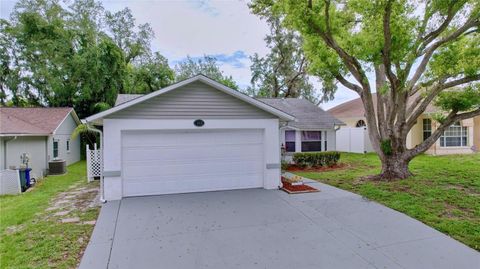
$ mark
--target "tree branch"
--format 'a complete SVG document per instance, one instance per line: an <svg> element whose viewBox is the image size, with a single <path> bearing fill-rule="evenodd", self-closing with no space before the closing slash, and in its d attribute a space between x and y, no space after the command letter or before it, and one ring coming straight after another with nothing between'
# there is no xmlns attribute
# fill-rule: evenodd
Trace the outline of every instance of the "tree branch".
<svg viewBox="0 0 480 269"><path fill-rule="evenodd" d="M433 87L430 93L425 97L419 96L416 99L408 109L407 111L407 115L411 114L408 119L407 124L409 130L413 126L419 116L424 113L424 112L427 107L438 94L442 91L446 89L454 87L467 83L475 81L480 80L480 73L475 75L465 77L445 83L444 82L445 79L441 80L440 83ZM421 103L415 111L415 106L416 106ZM423 103L421 101L423 98Z"/></svg>
<svg viewBox="0 0 480 269"><path fill-rule="evenodd" d="M366 76L364 71L359 62L356 58L348 54L344 49L339 46L331 34L331 30L329 18L329 8L330 2L329 0L325 0L325 20L327 32L324 31L320 28L315 23L310 21L310 26L317 32L327 45L335 51L340 58L356 80L360 83L364 89L370 91L370 87ZM311 9L313 7L308 7Z"/></svg>
<svg viewBox="0 0 480 269"><path fill-rule="evenodd" d="M352 83L345 79L342 75L338 74L335 77L341 84L350 89L360 94L362 90L362 88L356 84Z"/></svg>
<svg viewBox="0 0 480 269"><path fill-rule="evenodd" d="M390 23L392 7L392 1L388 0L385 7L385 11L383 21L384 42L384 46L382 50L382 54L383 62L385 68L385 72L390 82L393 89L397 89L398 81L397 77L395 75L392 71L391 64L391 54L390 56L392 41Z"/></svg>
<svg viewBox="0 0 480 269"><path fill-rule="evenodd" d="M442 33L447 27L451 21L454 17L457 11L454 11L454 5L449 5L447 13L447 16L444 22L435 30L429 33L423 38L422 47L424 48Z"/></svg>
<svg viewBox="0 0 480 269"><path fill-rule="evenodd" d="M385 84L386 83L385 78L385 69L382 64L374 67L376 79L377 99L377 109L378 127L380 134L381 137L387 137L387 131L385 110L385 106L386 102L384 94L381 93L380 90Z"/></svg>
<svg viewBox="0 0 480 269"><path fill-rule="evenodd" d="M432 135L425 140L420 144L409 150L406 153L407 158L410 159L423 152L424 152L434 144L443 133L445 129L452 125L455 122L463 120L474 117L480 115L480 107L478 109L468 112L457 114L457 111L452 111L436 130L434 131Z"/></svg>
<svg viewBox="0 0 480 269"><path fill-rule="evenodd" d="M470 19L462 26L450 34L438 41L433 44L429 47L425 49L424 55L422 60L419 66L409 82L408 81L407 90L410 91L420 78L423 74L426 69L428 63L436 50L441 46L447 43L456 39L465 32L472 27L480 25L480 22L478 18L474 19Z"/></svg>
<svg viewBox="0 0 480 269"><path fill-rule="evenodd" d="M480 80L480 73L471 76L467 76L460 79L455 80L448 82L441 86L443 88L441 89L446 89L450 88L464 84L475 81Z"/></svg>
<svg viewBox="0 0 480 269"><path fill-rule="evenodd" d="M300 64L298 68L298 72L290 79L285 83L287 86L287 95L291 95L291 91L294 84L298 77L299 77L302 75L304 75L303 68L303 67L305 63L305 58L303 57Z"/></svg>

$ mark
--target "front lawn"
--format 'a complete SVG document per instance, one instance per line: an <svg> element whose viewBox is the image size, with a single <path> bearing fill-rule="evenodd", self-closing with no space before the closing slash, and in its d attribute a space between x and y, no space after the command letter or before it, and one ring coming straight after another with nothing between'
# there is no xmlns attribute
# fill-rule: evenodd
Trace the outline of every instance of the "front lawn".
<svg viewBox="0 0 480 269"><path fill-rule="evenodd" d="M354 192L411 216L475 249L480 251L480 154L468 155L434 156L420 155L411 162L410 168L414 176L408 179L390 182L375 182L359 179L364 176L380 173L380 161L375 154L362 154L342 153L340 160L345 166L338 170L322 172L295 172L296 174Z"/></svg>
<svg viewBox="0 0 480 269"><path fill-rule="evenodd" d="M76 267L87 244L94 227L94 221L98 216L99 204L94 202L98 192L98 182L87 183L85 162L79 162L68 167L68 173L60 176L50 176L40 181L31 191L15 196L0 196L0 268L72 268Z"/></svg>

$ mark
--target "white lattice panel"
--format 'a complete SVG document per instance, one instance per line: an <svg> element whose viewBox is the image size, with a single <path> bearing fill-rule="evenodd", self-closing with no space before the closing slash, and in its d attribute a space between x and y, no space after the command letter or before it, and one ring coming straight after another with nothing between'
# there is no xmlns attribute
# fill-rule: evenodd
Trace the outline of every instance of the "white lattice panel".
<svg viewBox="0 0 480 269"><path fill-rule="evenodd" d="M4 170L0 171L0 195L9 194L16 194L21 193L21 188L20 184L19 171L17 170Z"/></svg>
<svg viewBox="0 0 480 269"><path fill-rule="evenodd" d="M101 160L102 162L102 157L101 155L102 153L100 149L96 149L96 144L94 150L90 150L87 145L86 151L87 167L87 175L88 181L93 181L94 177L100 177L101 175L102 169L102 165Z"/></svg>

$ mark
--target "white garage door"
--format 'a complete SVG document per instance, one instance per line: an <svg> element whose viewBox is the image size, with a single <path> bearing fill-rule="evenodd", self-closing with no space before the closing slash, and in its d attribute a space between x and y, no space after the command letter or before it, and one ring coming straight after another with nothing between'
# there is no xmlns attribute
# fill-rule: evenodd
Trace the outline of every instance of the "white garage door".
<svg viewBox="0 0 480 269"><path fill-rule="evenodd" d="M123 132L122 137L122 160L123 196L131 196L194 192L262 187L264 162L263 153L263 130L199 130L177 131L139 131Z"/></svg>

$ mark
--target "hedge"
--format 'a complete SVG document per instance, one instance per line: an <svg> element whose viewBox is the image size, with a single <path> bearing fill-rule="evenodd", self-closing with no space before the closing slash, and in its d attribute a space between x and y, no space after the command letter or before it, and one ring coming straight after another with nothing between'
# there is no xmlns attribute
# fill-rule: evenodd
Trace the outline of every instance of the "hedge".
<svg viewBox="0 0 480 269"><path fill-rule="evenodd" d="M340 158L340 153L336 151L332 151L330 152L310 152L294 153L293 160L295 164L301 167L312 167L327 166L331 166L336 165Z"/></svg>

